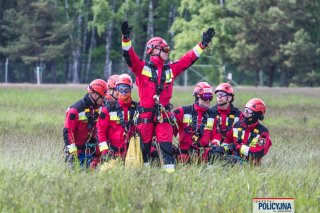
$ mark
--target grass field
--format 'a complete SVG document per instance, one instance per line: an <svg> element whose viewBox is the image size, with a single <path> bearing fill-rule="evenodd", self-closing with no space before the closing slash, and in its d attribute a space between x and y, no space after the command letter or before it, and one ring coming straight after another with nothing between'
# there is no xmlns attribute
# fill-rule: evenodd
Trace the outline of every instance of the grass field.
<svg viewBox="0 0 320 213"><path fill-rule="evenodd" d="M63 145L62 134L65 112L68 106L82 97L85 92L85 85L74 86L64 85L33 86L29 85L0 85L0 212L252 212L252 197L295 197L295 212L320 212L320 105L320 88L237 88L235 105L242 109L247 100L253 97L260 97L266 102L267 108L266 118L263 122L269 129L274 144L260 167L238 166L224 169L219 163L209 167L192 165L188 166L179 165L175 173L169 174L157 168L131 170L121 166L107 173L87 172L70 172L63 161ZM172 102L175 106L193 103L192 88L176 88Z"/></svg>

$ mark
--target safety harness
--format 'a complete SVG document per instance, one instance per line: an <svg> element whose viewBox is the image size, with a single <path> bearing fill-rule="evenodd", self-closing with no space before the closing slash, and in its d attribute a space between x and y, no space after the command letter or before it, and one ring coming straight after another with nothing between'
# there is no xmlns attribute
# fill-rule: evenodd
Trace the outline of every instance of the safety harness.
<svg viewBox="0 0 320 213"><path fill-rule="evenodd" d="M221 116L219 114L216 116L217 124L217 131L223 135L225 136L227 132L231 129L234 122L235 116L236 115L230 114L228 117L228 119L227 123L228 121L227 129L222 129L222 123Z"/></svg>
<svg viewBox="0 0 320 213"><path fill-rule="evenodd" d="M135 126L135 120L134 120L137 109L138 104L136 102L132 101L130 106L128 109L129 114L128 121L129 122L125 122L124 117L124 113L121 106L120 106L118 102L110 104L106 104L108 105L106 106L109 112L116 112L120 120L120 125L124 128L125 146L124 148L118 148L109 144L109 147L113 150L120 153L121 152L125 151L126 153L127 144L129 141L129 133L131 129L131 127Z"/></svg>
<svg viewBox="0 0 320 213"><path fill-rule="evenodd" d="M109 112L116 112L119 117L120 121L120 125L124 128L124 130L127 134L130 130L130 127L133 126L134 126L134 116L137 110L137 106L138 104L136 102L132 101L131 105L128 109L129 114L129 118L127 124L124 119L124 113L121 107L117 101L115 104L107 104L107 108Z"/></svg>
<svg viewBox="0 0 320 213"><path fill-rule="evenodd" d="M262 125L260 124L258 124L253 131L251 131L250 135L247 141L248 146L252 141L255 137L256 138L259 133L262 129ZM239 128L241 127L237 128L238 130L237 138L237 142L238 144L242 144L243 136L242 138L243 131L242 133L243 128Z"/></svg>
<svg viewBox="0 0 320 213"><path fill-rule="evenodd" d="M157 118L157 122L161 122L159 123L165 122L169 123L174 124L174 123L171 118L168 117L164 119L161 119L161 112L166 110L167 111L171 111L172 107L173 108L172 104L167 104L169 105L163 106L156 101L156 102L153 108L146 108L139 106L139 113L149 112L153 112L150 119L146 118L140 118L138 119L138 123L154 123L154 119L155 115ZM156 92L155 97L159 98L162 91L164 90L165 86L164 86L167 79L166 73L170 72L171 67L167 64L164 65L160 79L160 85L158 81L157 69L155 65L151 62L147 61L145 66L149 67L151 71L151 77L149 77L149 81L153 82L154 83L156 88Z"/></svg>
<svg viewBox="0 0 320 213"><path fill-rule="evenodd" d="M231 129L235 121L235 118L239 118L241 112L231 104L230 105L230 113L227 118L227 127L226 129L222 129L222 121L221 116L218 110L218 106L217 105L212 108L212 111L217 122L216 125L217 132L222 134L223 140L221 141L223 141L225 137L227 132Z"/></svg>
<svg viewBox="0 0 320 213"><path fill-rule="evenodd" d="M97 141L94 141L92 144L92 137L95 130L95 124L99 116L99 109L94 109L92 112L91 108L86 108L85 110L84 108L85 116L88 121L87 127L88 131L88 138L86 142L83 146L79 146L79 149L83 149L84 151L84 160L87 159L91 159L96 150Z"/></svg>
<svg viewBox="0 0 320 213"><path fill-rule="evenodd" d="M197 122L197 113L193 105L189 106L186 106L182 107L185 114L191 114L192 116L191 124L190 122L184 129L186 133L191 134L192 134L193 143L197 143L202 136L204 132L204 129L207 123L207 120L209 116L209 110L206 111L203 115L202 119L201 124L198 125Z"/></svg>
<svg viewBox="0 0 320 213"><path fill-rule="evenodd" d="M257 138L259 134L261 135L262 133L267 132L267 130L264 126L259 123L250 133L250 135L247 141L246 145L249 146L255 146L258 142L258 138ZM238 130L237 135L235 135L233 136L238 138L236 140L238 144L242 144L243 136L243 128L239 127L233 127ZM262 157L264 154L264 150L259 151L261 152L256 152L255 155L258 159ZM255 139L257 140L254 140Z"/></svg>

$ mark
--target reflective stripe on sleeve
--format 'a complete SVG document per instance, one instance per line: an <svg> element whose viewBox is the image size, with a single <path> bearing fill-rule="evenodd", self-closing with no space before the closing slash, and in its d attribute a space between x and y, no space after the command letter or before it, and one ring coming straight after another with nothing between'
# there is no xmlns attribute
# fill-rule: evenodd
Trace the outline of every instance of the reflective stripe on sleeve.
<svg viewBox="0 0 320 213"><path fill-rule="evenodd" d="M199 45L198 43L193 49L193 50L197 57L200 57L201 53L202 55L203 50Z"/></svg>
<svg viewBox="0 0 320 213"><path fill-rule="evenodd" d="M72 153L77 152L77 148L75 144L71 144L67 146L69 153Z"/></svg>
<svg viewBox="0 0 320 213"><path fill-rule="evenodd" d="M249 151L249 147L245 145L242 145L240 149L240 153L246 156L248 156Z"/></svg>
<svg viewBox="0 0 320 213"><path fill-rule="evenodd" d="M105 151L103 150L108 150L109 149L108 145L106 141L99 143L99 148L100 152Z"/></svg>
<svg viewBox="0 0 320 213"><path fill-rule="evenodd" d="M122 41L122 49L126 51L127 51L131 48L132 44L130 39L129 41L126 42Z"/></svg>

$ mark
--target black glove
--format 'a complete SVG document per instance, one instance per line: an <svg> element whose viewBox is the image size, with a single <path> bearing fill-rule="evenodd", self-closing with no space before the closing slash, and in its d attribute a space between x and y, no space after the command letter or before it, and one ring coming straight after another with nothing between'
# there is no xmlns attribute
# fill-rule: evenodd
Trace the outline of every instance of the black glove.
<svg viewBox="0 0 320 213"><path fill-rule="evenodd" d="M212 28L207 28L209 29L205 32L203 32L202 42L201 43L202 47L208 47L208 43L210 43L212 39L215 34L215 32L214 28L210 27Z"/></svg>
<svg viewBox="0 0 320 213"><path fill-rule="evenodd" d="M225 154L225 150L224 147L220 146L213 146L211 149L210 153L213 155L214 154L221 154L221 155Z"/></svg>
<svg viewBox="0 0 320 213"><path fill-rule="evenodd" d="M229 145L229 150L232 152L237 152L237 149L235 144L234 143Z"/></svg>
<svg viewBox="0 0 320 213"><path fill-rule="evenodd" d="M124 38L125 39L129 39L130 37L130 33L132 29L132 26L130 27L129 28L128 21L124 21L121 26L121 32Z"/></svg>

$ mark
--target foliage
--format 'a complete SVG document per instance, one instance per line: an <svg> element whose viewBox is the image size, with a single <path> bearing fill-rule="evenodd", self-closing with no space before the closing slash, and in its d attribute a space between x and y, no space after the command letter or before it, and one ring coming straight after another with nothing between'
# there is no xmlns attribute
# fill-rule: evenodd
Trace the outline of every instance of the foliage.
<svg viewBox="0 0 320 213"><path fill-rule="evenodd" d="M79 1L61 0L17 0L0 2L0 67L3 68L5 59L9 57L11 66L22 61L25 65L24 69L17 66L17 70L9 66L11 71L9 81L14 82L34 81L33 70L39 65L45 70L44 75L45 82L84 82L96 76L102 78L107 61L112 62L112 72L116 73L129 71L121 56L121 35L119 27L124 20L128 20L133 29L131 36L135 50L141 59L145 57L145 45L150 37L147 32L150 21L149 14L153 14L152 18L154 35L162 37L168 42L171 48L171 59L176 60L201 41L202 33L209 27L215 27L216 35L208 48L194 66L208 81L218 83L226 80L227 73L232 73L235 81L240 84L260 85L303 86L319 86L320 63L316 60L320 57L320 17L319 13L320 5L319 1L309 0L304 1L282 0L277 1L271 0L260 1L250 0L229 0L221 1L199 0L165 0L161 1L147 0L83 0ZM189 71L189 84L194 84L198 79ZM153 8L149 9L149 2L153 2Z"/></svg>
<svg viewBox="0 0 320 213"><path fill-rule="evenodd" d="M70 28L70 24L61 22L59 11L52 0L34 2L32 1L24 0L17 3L16 7L5 11L3 21L5 26L3 26L4 33L7 39L5 44L0 50L1 52L10 56L10 59L22 59L26 64L33 63L39 64L45 61L50 61L60 56L65 49L67 43L65 39Z"/></svg>

